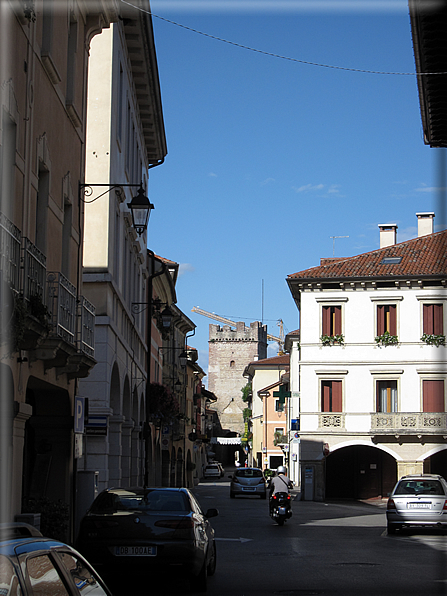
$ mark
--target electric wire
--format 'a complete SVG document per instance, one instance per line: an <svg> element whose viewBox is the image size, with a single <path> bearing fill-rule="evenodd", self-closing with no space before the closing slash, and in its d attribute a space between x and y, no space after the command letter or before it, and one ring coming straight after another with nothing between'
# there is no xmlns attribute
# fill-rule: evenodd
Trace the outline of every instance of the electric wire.
<svg viewBox="0 0 447 596"><path fill-rule="evenodd" d="M201 31L177 22L155 14L136 6L125 0L121 0L121 2L153 17L191 32L224 43L243 49L264 55L288 61L316 67L366 74L405 76L423 76L446 75L447 72L407 72L371 70L319 63L286 56L254 48Z"/></svg>

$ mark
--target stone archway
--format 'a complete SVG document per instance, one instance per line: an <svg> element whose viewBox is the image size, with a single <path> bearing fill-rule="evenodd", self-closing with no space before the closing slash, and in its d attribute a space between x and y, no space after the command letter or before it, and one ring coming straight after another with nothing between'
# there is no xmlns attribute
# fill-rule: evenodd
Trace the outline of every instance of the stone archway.
<svg viewBox="0 0 447 596"><path fill-rule="evenodd" d="M364 445L350 445L336 450L328 455L325 462L326 481L325 486L325 498L354 499L367 499L385 497L390 493L397 479L397 466L396 461L391 455L376 447Z"/></svg>
<svg viewBox="0 0 447 596"><path fill-rule="evenodd" d="M0 389L2 398L0 400L0 451L2 455L0 458L0 477L2 480L2 497L0 500L0 522L7 522L11 520L10 512L11 510L11 497L14 501L13 491L13 487L20 486L22 471L22 461L18 461L17 454L20 454L20 459L22 459L23 446L23 440L19 446L18 441L14 436L14 428L18 437L23 436L23 433L18 433L19 427L23 430L24 424L24 419L19 419L18 415L14 421L14 383L11 370L7 365L0 363Z"/></svg>
<svg viewBox="0 0 447 596"><path fill-rule="evenodd" d="M424 472L427 473L438 474L447 479L447 446L444 446L432 454L424 460Z"/></svg>
<svg viewBox="0 0 447 596"><path fill-rule="evenodd" d="M184 479L183 474L184 470L183 451L180 447L177 451L176 470L176 482L175 486L180 487L184 486Z"/></svg>
<svg viewBox="0 0 447 596"><path fill-rule="evenodd" d="M73 429L72 406L69 393L65 390L34 377L29 377L26 393L26 403L32 407L32 414L25 424L25 437L23 453L23 479L22 494L24 502L38 501L39 499L46 498L55 503L60 500L69 507L72 502L72 495L71 488L72 484L73 466L72 435Z"/></svg>
<svg viewBox="0 0 447 596"><path fill-rule="evenodd" d="M172 447L171 451L170 466L170 477L168 486L175 487L176 485L176 452L175 447Z"/></svg>
<svg viewBox="0 0 447 596"><path fill-rule="evenodd" d="M161 471L161 486L165 487L169 487L170 473L170 456L168 450L162 449L161 452L161 464L162 462Z"/></svg>
<svg viewBox="0 0 447 596"><path fill-rule="evenodd" d="M109 470L109 486L121 486L121 431L123 418L121 408L121 389L119 369L117 363L115 363L112 370L110 385L110 407L113 413L109 420L108 438L109 446L108 464Z"/></svg>

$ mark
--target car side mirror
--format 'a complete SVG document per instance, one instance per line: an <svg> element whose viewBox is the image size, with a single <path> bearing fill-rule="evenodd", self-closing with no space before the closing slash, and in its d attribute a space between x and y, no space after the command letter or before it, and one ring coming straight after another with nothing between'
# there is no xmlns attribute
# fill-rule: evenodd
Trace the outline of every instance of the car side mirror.
<svg viewBox="0 0 447 596"><path fill-rule="evenodd" d="M205 516L207 519L218 516L219 514L218 509L214 508L210 508L212 509L208 509L205 515Z"/></svg>

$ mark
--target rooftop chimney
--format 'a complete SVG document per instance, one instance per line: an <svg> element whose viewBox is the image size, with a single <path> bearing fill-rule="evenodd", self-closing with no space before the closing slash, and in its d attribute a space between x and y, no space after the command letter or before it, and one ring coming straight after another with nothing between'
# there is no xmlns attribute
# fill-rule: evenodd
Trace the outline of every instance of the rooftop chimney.
<svg viewBox="0 0 447 596"><path fill-rule="evenodd" d="M432 234L434 230L434 222L435 212L422 212L420 213L416 213L418 220L418 238L425 235Z"/></svg>
<svg viewBox="0 0 447 596"><path fill-rule="evenodd" d="M397 232L397 228L398 228L397 224L379 224L380 236L380 248L384 248L396 244Z"/></svg>

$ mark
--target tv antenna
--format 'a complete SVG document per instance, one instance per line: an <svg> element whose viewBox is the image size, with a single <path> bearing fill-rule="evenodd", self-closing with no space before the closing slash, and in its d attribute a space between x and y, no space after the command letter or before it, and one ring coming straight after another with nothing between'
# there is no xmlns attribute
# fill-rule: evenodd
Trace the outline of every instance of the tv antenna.
<svg viewBox="0 0 447 596"><path fill-rule="evenodd" d="M331 236L330 238L334 239L333 240L333 256L335 256L335 239L344 238L349 238L349 236Z"/></svg>

